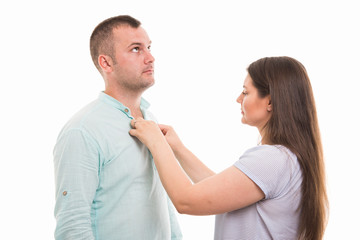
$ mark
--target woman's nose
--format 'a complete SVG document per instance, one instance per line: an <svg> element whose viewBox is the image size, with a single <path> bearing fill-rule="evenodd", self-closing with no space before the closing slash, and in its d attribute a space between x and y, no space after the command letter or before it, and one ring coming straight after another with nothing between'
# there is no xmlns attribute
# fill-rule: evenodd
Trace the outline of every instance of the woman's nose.
<svg viewBox="0 0 360 240"><path fill-rule="evenodd" d="M240 94L240 95L236 100L237 102L241 104L242 100L242 94Z"/></svg>

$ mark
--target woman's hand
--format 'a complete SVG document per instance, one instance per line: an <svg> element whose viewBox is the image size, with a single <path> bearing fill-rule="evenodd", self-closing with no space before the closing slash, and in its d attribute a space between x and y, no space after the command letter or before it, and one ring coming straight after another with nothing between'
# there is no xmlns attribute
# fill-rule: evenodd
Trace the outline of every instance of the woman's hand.
<svg viewBox="0 0 360 240"><path fill-rule="evenodd" d="M172 127L167 125L160 124L157 126L159 126L166 139L166 140L174 152L181 147L183 147L183 144L178 136Z"/></svg>
<svg viewBox="0 0 360 240"><path fill-rule="evenodd" d="M129 131L129 135L137 137L143 144L144 144L150 149L160 142L166 142L166 140L162 132L157 124L153 121L145 120L142 118L136 118L138 119L133 119L131 122L131 126L134 128Z"/></svg>

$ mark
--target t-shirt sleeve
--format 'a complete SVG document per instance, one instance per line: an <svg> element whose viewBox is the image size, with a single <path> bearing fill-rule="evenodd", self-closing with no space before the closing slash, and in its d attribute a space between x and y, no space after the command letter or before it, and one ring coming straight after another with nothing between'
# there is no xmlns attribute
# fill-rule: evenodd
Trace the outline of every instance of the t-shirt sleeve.
<svg viewBox="0 0 360 240"><path fill-rule="evenodd" d="M253 182L258 185L265 195L265 199L270 199L278 197L283 191L286 187L290 180L292 172L291 161L290 154L283 148L275 146L266 145L262 145L250 149L244 153L234 165L236 167L249 177Z"/></svg>

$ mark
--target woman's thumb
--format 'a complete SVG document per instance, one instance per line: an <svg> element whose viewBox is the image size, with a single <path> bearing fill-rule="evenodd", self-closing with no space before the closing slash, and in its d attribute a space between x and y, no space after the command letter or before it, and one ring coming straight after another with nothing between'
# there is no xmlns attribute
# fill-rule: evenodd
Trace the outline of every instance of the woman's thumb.
<svg viewBox="0 0 360 240"><path fill-rule="evenodd" d="M130 135L136 137L137 137L137 133L136 129L131 129L129 132Z"/></svg>

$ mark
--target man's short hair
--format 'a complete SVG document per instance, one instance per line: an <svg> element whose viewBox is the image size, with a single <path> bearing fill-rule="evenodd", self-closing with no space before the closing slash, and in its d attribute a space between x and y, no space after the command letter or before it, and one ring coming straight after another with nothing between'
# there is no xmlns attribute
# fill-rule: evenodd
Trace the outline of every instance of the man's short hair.
<svg viewBox="0 0 360 240"><path fill-rule="evenodd" d="M123 25L132 27L137 29L141 24L141 22L134 18L128 15L119 15L105 20L96 26L96 28L94 29L90 38L90 51L92 59L97 69L101 72L101 68L98 62L99 55L103 54L109 56L113 59L114 63L116 63L114 53L113 30L118 27Z"/></svg>

